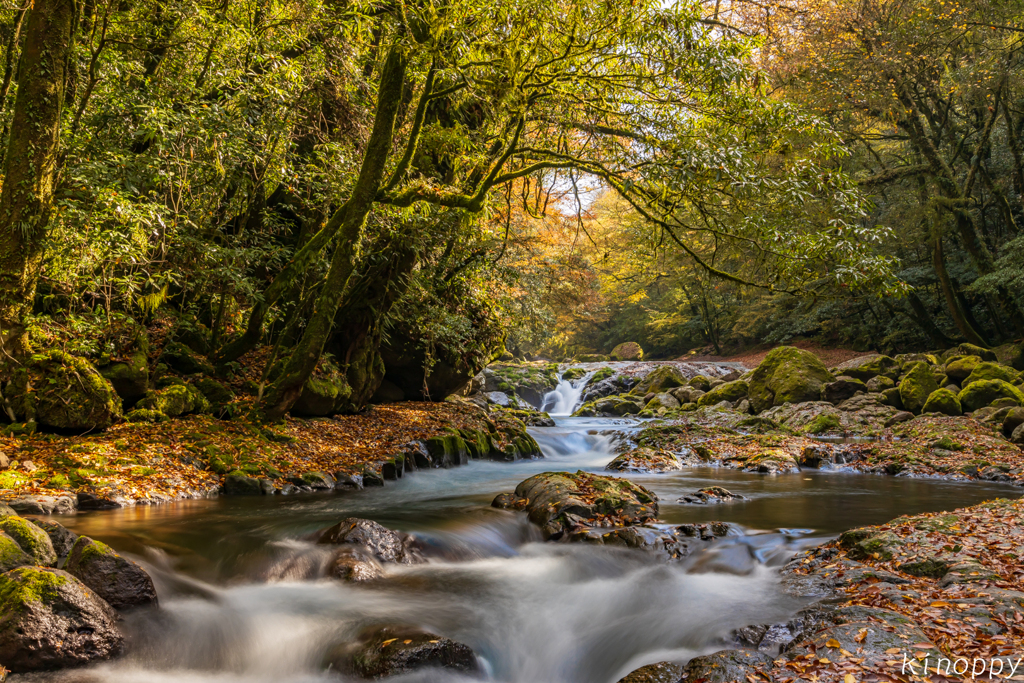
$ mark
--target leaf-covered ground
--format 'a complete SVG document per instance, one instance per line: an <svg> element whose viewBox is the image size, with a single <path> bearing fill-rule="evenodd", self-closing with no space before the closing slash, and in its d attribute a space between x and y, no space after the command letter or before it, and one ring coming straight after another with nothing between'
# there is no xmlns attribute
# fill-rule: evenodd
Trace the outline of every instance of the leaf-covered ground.
<svg viewBox="0 0 1024 683"><path fill-rule="evenodd" d="M288 419L283 425L268 427L241 420L224 421L208 416L195 416L158 423L121 423L100 434L72 436L39 433L27 436L0 436L0 452L9 464L0 471L0 499L8 500L28 494L57 495L86 492L133 501L157 501L208 495L219 488L222 474L235 469L276 480L312 472L359 473L398 452L406 442L447 434L453 429L488 429L488 419L500 428L513 419L499 414L488 416L475 407L454 403L406 403L378 405L362 414L309 420ZM501 429L494 436L500 441Z"/></svg>

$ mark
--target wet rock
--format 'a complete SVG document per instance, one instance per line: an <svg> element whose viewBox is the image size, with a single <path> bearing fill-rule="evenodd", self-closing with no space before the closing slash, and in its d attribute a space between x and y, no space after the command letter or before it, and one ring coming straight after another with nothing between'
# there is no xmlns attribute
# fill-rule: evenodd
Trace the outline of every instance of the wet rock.
<svg viewBox="0 0 1024 683"><path fill-rule="evenodd" d="M340 549L330 562L327 572L330 577L341 580L356 582L371 581L381 578L384 574L382 565L371 555L361 548L355 546Z"/></svg>
<svg viewBox="0 0 1024 683"><path fill-rule="evenodd" d="M904 542L892 532L881 532L871 527L848 530L839 536L839 546L848 550L847 554L850 559L863 559L872 558L884 561L890 560Z"/></svg>
<svg viewBox="0 0 1024 683"><path fill-rule="evenodd" d="M795 457L783 448L768 447L747 459L743 464L741 470L766 474L776 474L784 472L799 472L799 466Z"/></svg>
<svg viewBox="0 0 1024 683"><path fill-rule="evenodd" d="M247 475L240 471L235 471L225 475L223 487L225 495L236 496L257 496L265 494L259 479Z"/></svg>
<svg viewBox="0 0 1024 683"><path fill-rule="evenodd" d="M549 472L536 475L520 483L515 490L515 497L527 499L526 510L532 523L539 525L546 539L557 540L567 532L578 527L641 524L655 519L658 511L657 498L652 492L625 479L606 477L579 471L575 473L561 472Z"/></svg>
<svg viewBox="0 0 1024 683"><path fill-rule="evenodd" d="M509 510L520 511L525 510L529 501L525 498L521 498L513 493L499 493L493 500L491 505L496 508Z"/></svg>
<svg viewBox="0 0 1024 683"><path fill-rule="evenodd" d="M60 570L31 567L21 567L0 575L0 661L14 673L49 670L79 666L110 658L120 653L124 640L116 626L117 616L101 598L70 574Z"/></svg>
<svg viewBox="0 0 1024 683"><path fill-rule="evenodd" d="M426 668L438 668L464 673L475 673L480 669L474 652L466 645L419 629L387 627L368 632L355 644L339 647L329 655L328 661L332 669L367 679L376 679L410 673Z"/></svg>
<svg viewBox="0 0 1024 683"><path fill-rule="evenodd" d="M714 504L746 499L746 497L739 494L735 494L722 487L716 486L711 486L700 489L692 494L685 495L679 498L677 502L685 504L700 505Z"/></svg>
<svg viewBox="0 0 1024 683"><path fill-rule="evenodd" d="M866 392L867 388L864 382L858 379L852 377L840 376L835 381L824 384L822 388L821 395L821 400L834 404L838 404L854 396L859 392Z"/></svg>
<svg viewBox="0 0 1024 683"><path fill-rule="evenodd" d="M412 538L408 535L387 528L371 520L358 518L348 518L319 533L317 543L333 545L351 545L363 550L380 562L385 563L412 564L422 561L412 548Z"/></svg>
<svg viewBox="0 0 1024 683"><path fill-rule="evenodd" d="M820 396L823 384L834 379L822 362L813 354L793 347L783 346L772 350L754 371L749 380L749 397L754 411L759 413L773 406L817 400Z"/></svg>
<svg viewBox="0 0 1024 683"><path fill-rule="evenodd" d="M56 563L57 555L49 537L43 530L26 519L16 516L0 517L0 530L15 541L20 547L32 560L32 564L44 566L52 566Z"/></svg>
<svg viewBox="0 0 1024 683"><path fill-rule="evenodd" d="M75 543L65 564L65 570L91 589L112 607L119 610L157 604L158 600L153 581L146 571L137 563L121 556L105 544L87 537L80 537Z"/></svg>
<svg viewBox="0 0 1024 683"><path fill-rule="evenodd" d="M122 496L115 494L99 494L88 492L81 492L77 494L77 506L79 510L98 510L113 509L125 507L126 503L126 499Z"/></svg>
<svg viewBox="0 0 1024 683"><path fill-rule="evenodd" d="M618 456L607 465L606 469L614 471L635 472L663 472L681 470L683 466L675 455L667 451L641 447Z"/></svg>
<svg viewBox="0 0 1024 683"><path fill-rule="evenodd" d="M56 566L59 566L68 555L79 536L59 523L51 520L30 519L29 521L41 529L50 539L52 546L57 557Z"/></svg>
<svg viewBox="0 0 1024 683"><path fill-rule="evenodd" d="M773 661L767 654L745 650L724 650L708 655L692 658L685 667L680 681L702 681L706 683L731 683L737 681L747 681L748 677L752 675L758 665L767 666Z"/></svg>
<svg viewBox="0 0 1024 683"><path fill-rule="evenodd" d="M33 559L21 547L16 540L4 533L0 533L0 571L8 571L17 567L29 565L33 564Z"/></svg>
<svg viewBox="0 0 1024 683"><path fill-rule="evenodd" d="M642 667L632 672L618 681L618 683L678 683L681 679L684 670L684 666L673 662L660 662Z"/></svg>
<svg viewBox="0 0 1024 683"><path fill-rule="evenodd" d="M722 522L712 522L708 523L684 524L677 527L676 532L683 536L697 538L704 540L711 540L729 535L729 524Z"/></svg>
<svg viewBox="0 0 1024 683"><path fill-rule="evenodd" d="M748 383L742 380L733 381L722 383L712 388L706 393L700 396L696 401L699 406L708 406L717 404L723 401L735 402L746 398L748 394L749 388Z"/></svg>
<svg viewBox="0 0 1024 683"><path fill-rule="evenodd" d="M505 407L510 407L510 398L506 393L499 391L493 391L485 393L488 403L489 403Z"/></svg>
<svg viewBox="0 0 1024 683"><path fill-rule="evenodd" d="M836 368L836 374L848 376L863 381L867 381L877 377L882 377L894 380L899 374L899 363L893 358L879 354L868 354L839 364Z"/></svg>

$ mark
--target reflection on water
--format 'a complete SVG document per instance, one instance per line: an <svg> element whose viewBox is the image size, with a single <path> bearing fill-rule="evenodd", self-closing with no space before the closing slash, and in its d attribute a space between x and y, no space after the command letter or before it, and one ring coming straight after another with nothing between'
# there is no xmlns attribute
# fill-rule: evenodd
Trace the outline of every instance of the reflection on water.
<svg viewBox="0 0 1024 683"><path fill-rule="evenodd" d="M368 625L394 623L416 625L469 644L483 659L486 679L516 683L609 683L641 664L717 650L732 627L785 619L802 605L780 591L773 568L799 548L850 527L883 522L902 514L959 507L997 496L1018 496L1020 491L1010 486L811 471L772 477L710 467L658 475L628 475L659 494L662 520L671 524L724 520L748 528L681 563L666 565L640 553L604 548L542 543L523 515L489 508L491 498L537 472L553 470L601 470L613 456L616 442L608 430L630 421L569 418L553 428L532 430L548 459L509 464L478 462L449 471L420 471L377 490L287 497L217 499L82 514L59 521L141 558L153 571L163 608L133 615L124 623L132 644L128 658L85 671L21 679L42 681L151 682L321 681L339 679L321 668L324 652ZM388 579L377 586L355 586L317 578L324 554L306 540L310 533L348 516L366 517L419 536L431 561L426 565L389 569ZM746 501L710 506L685 506L673 502L680 496L712 483L748 497ZM434 672L401 680L455 681L451 675Z"/></svg>

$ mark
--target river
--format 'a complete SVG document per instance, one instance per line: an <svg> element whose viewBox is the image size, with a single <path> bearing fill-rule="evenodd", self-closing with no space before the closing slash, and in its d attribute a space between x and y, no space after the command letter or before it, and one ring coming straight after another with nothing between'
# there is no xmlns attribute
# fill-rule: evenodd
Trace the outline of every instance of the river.
<svg viewBox="0 0 1024 683"><path fill-rule="evenodd" d="M146 564L157 582L161 609L128 614L123 625L129 637L129 653L121 660L82 670L11 677L13 681L56 681L82 683L298 683L341 679L322 667L325 652L370 625L415 625L468 644L480 656L485 674L471 680L435 670L391 681L491 680L506 683L612 683L640 665L668 659L681 660L726 647L729 631L743 625L786 620L807 602L782 592L775 568L793 553L852 527L883 522L899 515L961 507L995 497L1018 497L1020 490L1010 486L817 471L768 476L712 467L658 475L628 475L660 496L662 521L673 524L719 520L737 524L736 533L680 563L666 564L638 551L543 542L522 515L489 508L492 498L539 471L582 469L600 473L614 455L612 429L633 430L635 421L560 417L555 427L531 429L547 458L508 464L477 461L453 470L416 471L382 489L282 497L224 498L87 513L57 519L76 532L100 539ZM347 584L315 578L324 554L305 539L310 533L355 515L417 535L428 546L429 564L389 568L388 578L374 585ZM711 506L678 505L676 498L712 483L748 497L747 501Z"/></svg>

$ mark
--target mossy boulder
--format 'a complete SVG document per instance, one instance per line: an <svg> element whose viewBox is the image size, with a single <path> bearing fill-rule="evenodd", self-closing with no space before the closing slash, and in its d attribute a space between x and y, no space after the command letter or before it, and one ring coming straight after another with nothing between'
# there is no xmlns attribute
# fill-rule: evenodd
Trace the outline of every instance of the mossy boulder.
<svg viewBox="0 0 1024 683"><path fill-rule="evenodd" d="M626 342L618 344L614 347L610 354L610 359L618 361L638 361L643 359L643 351L639 344L635 342Z"/></svg>
<svg viewBox="0 0 1024 683"><path fill-rule="evenodd" d="M843 375L866 381L877 376L884 376L894 380L898 375L900 367L895 359L885 355L877 354L871 354L846 361L836 367L836 374Z"/></svg>
<svg viewBox="0 0 1024 683"><path fill-rule="evenodd" d="M137 410L152 410L170 417L175 417L195 413L204 413L209 411L210 407L209 403L200 391L190 384L176 384L154 391L147 392L146 396L136 406Z"/></svg>
<svg viewBox="0 0 1024 683"><path fill-rule="evenodd" d="M922 408L922 413L938 413L951 416L961 415L963 411L958 396L950 390L941 388L931 393Z"/></svg>
<svg viewBox="0 0 1024 683"><path fill-rule="evenodd" d="M902 410L904 409L898 385L881 391L881 401L883 405L890 406Z"/></svg>
<svg viewBox="0 0 1024 683"><path fill-rule="evenodd" d="M127 360L113 362L99 368L99 373L107 379L124 402L130 405L143 398L149 387L150 376L148 362L148 338L144 329L139 328L135 336L132 349Z"/></svg>
<svg viewBox="0 0 1024 683"><path fill-rule="evenodd" d="M611 367L601 367L591 376L590 383L592 384L611 378L617 373Z"/></svg>
<svg viewBox="0 0 1024 683"><path fill-rule="evenodd" d="M137 408L125 414L125 420L130 423L156 423L165 421L170 418L166 415L158 410Z"/></svg>
<svg viewBox="0 0 1024 683"><path fill-rule="evenodd" d="M20 419L54 429L81 431L105 429L122 418L121 400L109 381L103 377L91 363L86 360L55 349L43 354L35 355L15 373L8 395L15 413Z"/></svg>
<svg viewBox="0 0 1024 683"><path fill-rule="evenodd" d="M957 355L949 358L946 362L944 368L945 374L953 381L958 383L962 382L971 375L975 368L983 362L978 356L967 356Z"/></svg>
<svg viewBox="0 0 1024 683"><path fill-rule="evenodd" d="M867 392L867 386L862 380L847 376L838 376L835 381L826 383L822 386L821 398L822 400L836 405L854 396L859 392Z"/></svg>
<svg viewBox="0 0 1024 683"><path fill-rule="evenodd" d="M1005 398L1013 399L1019 405L1024 405L1024 394L1021 390L1005 381L996 379L997 380L978 380L963 388L958 396L964 412L972 412L990 405L997 400Z"/></svg>
<svg viewBox="0 0 1024 683"><path fill-rule="evenodd" d="M747 397L749 389L748 382L741 380L730 381L713 388L702 396L696 401L699 406L708 406L715 405L723 401L735 402Z"/></svg>
<svg viewBox="0 0 1024 683"><path fill-rule="evenodd" d="M864 384L867 391L874 393L880 393L885 390L895 386L894 380L888 377L882 376L877 376L870 379Z"/></svg>
<svg viewBox="0 0 1024 683"><path fill-rule="evenodd" d="M179 342L173 341L165 345L160 356L159 361L175 371L184 375L201 374L213 375L215 371L212 365L187 346Z"/></svg>
<svg viewBox="0 0 1024 683"><path fill-rule="evenodd" d="M847 550L848 557L856 560L872 558L884 561L889 561L905 542L892 532L883 532L870 527L848 530L839 536L839 545Z"/></svg>
<svg viewBox="0 0 1024 683"><path fill-rule="evenodd" d="M969 376L961 382L961 387L965 387L974 381L985 380L1001 380L1012 384L1017 380L1019 373L1007 366L989 362L980 362L974 368Z"/></svg>
<svg viewBox="0 0 1024 683"><path fill-rule="evenodd" d="M0 571L8 571L17 567L34 564L33 560L21 547L15 539L4 533L0 533Z"/></svg>
<svg viewBox="0 0 1024 683"><path fill-rule="evenodd" d="M963 343L956 347L955 355L968 356L975 356L984 361L994 362L997 361L997 356L993 351L970 343Z"/></svg>
<svg viewBox="0 0 1024 683"><path fill-rule="evenodd" d="M711 379L701 373L688 380L687 385L692 388L704 392L711 390Z"/></svg>
<svg viewBox="0 0 1024 683"><path fill-rule="evenodd" d="M464 439L458 435L451 434L447 435L429 438L424 441L424 445L428 453L432 467L439 468L449 468L461 465L467 464L469 459L469 449Z"/></svg>
<svg viewBox="0 0 1024 683"><path fill-rule="evenodd" d="M644 407L645 410L650 410L656 412L664 410L673 410L680 407L680 401L674 396L667 392L655 393L654 397L649 400Z"/></svg>
<svg viewBox="0 0 1024 683"><path fill-rule="evenodd" d="M203 377L193 383L195 388L206 398L214 412L219 412L223 411L225 407L235 399L235 393L222 383L212 378L207 377Z"/></svg>
<svg viewBox="0 0 1024 683"><path fill-rule="evenodd" d="M571 367L562 372L561 379L563 380L572 382L585 376L588 372L585 368L577 367Z"/></svg>
<svg viewBox="0 0 1024 683"><path fill-rule="evenodd" d="M648 373L630 392L631 394L643 396L649 393L658 393L665 392L669 389L686 385L688 380L677 367L670 365L663 365Z"/></svg>
<svg viewBox="0 0 1024 683"><path fill-rule="evenodd" d="M645 473L675 471L683 468L678 458L673 454L664 450L641 447L622 454L613 459L606 467L607 470L629 472L641 472Z"/></svg>
<svg viewBox="0 0 1024 683"><path fill-rule="evenodd" d="M117 617L109 605L77 579L66 572L50 568L22 567L0 574L0 659L7 668L16 673L70 668L112 658L122 651L124 640L116 625Z"/></svg>
<svg viewBox="0 0 1024 683"><path fill-rule="evenodd" d="M28 520L34 525L40 528L49 538L57 558L55 565L59 567L70 552L75 542L78 540L79 536L59 523L51 520L39 519L32 519Z"/></svg>
<svg viewBox="0 0 1024 683"><path fill-rule="evenodd" d="M234 496L259 496L264 494L263 487L259 479L251 476L240 470L235 470L225 475L223 486L223 491L225 495ZM211 457L211 470L220 463L214 463Z"/></svg>
<svg viewBox="0 0 1024 683"><path fill-rule="evenodd" d="M137 563L121 556L106 544L83 536L74 543L65 564L65 570L99 595L111 606L119 610L157 604L158 598L152 579L144 569Z"/></svg>
<svg viewBox="0 0 1024 683"><path fill-rule="evenodd" d="M303 386L302 392L290 410L293 415L310 417L327 416L335 414L338 404L352 391L339 375L338 377L310 377Z"/></svg>
<svg viewBox="0 0 1024 683"><path fill-rule="evenodd" d="M40 528L22 517L16 516L0 517L0 530L15 541L32 559L33 564L44 566L51 566L55 564L57 556L49 536Z"/></svg>
<svg viewBox="0 0 1024 683"><path fill-rule="evenodd" d="M922 360L912 364L899 384L899 395L904 410L917 414L921 412L929 396L939 388L938 384L928 364Z"/></svg>
<svg viewBox="0 0 1024 683"><path fill-rule="evenodd" d="M769 408L786 403L796 403L818 400L824 384L835 379L820 360L814 354L789 346L783 346L772 350L755 370L749 381L749 398L755 412L761 412Z"/></svg>

